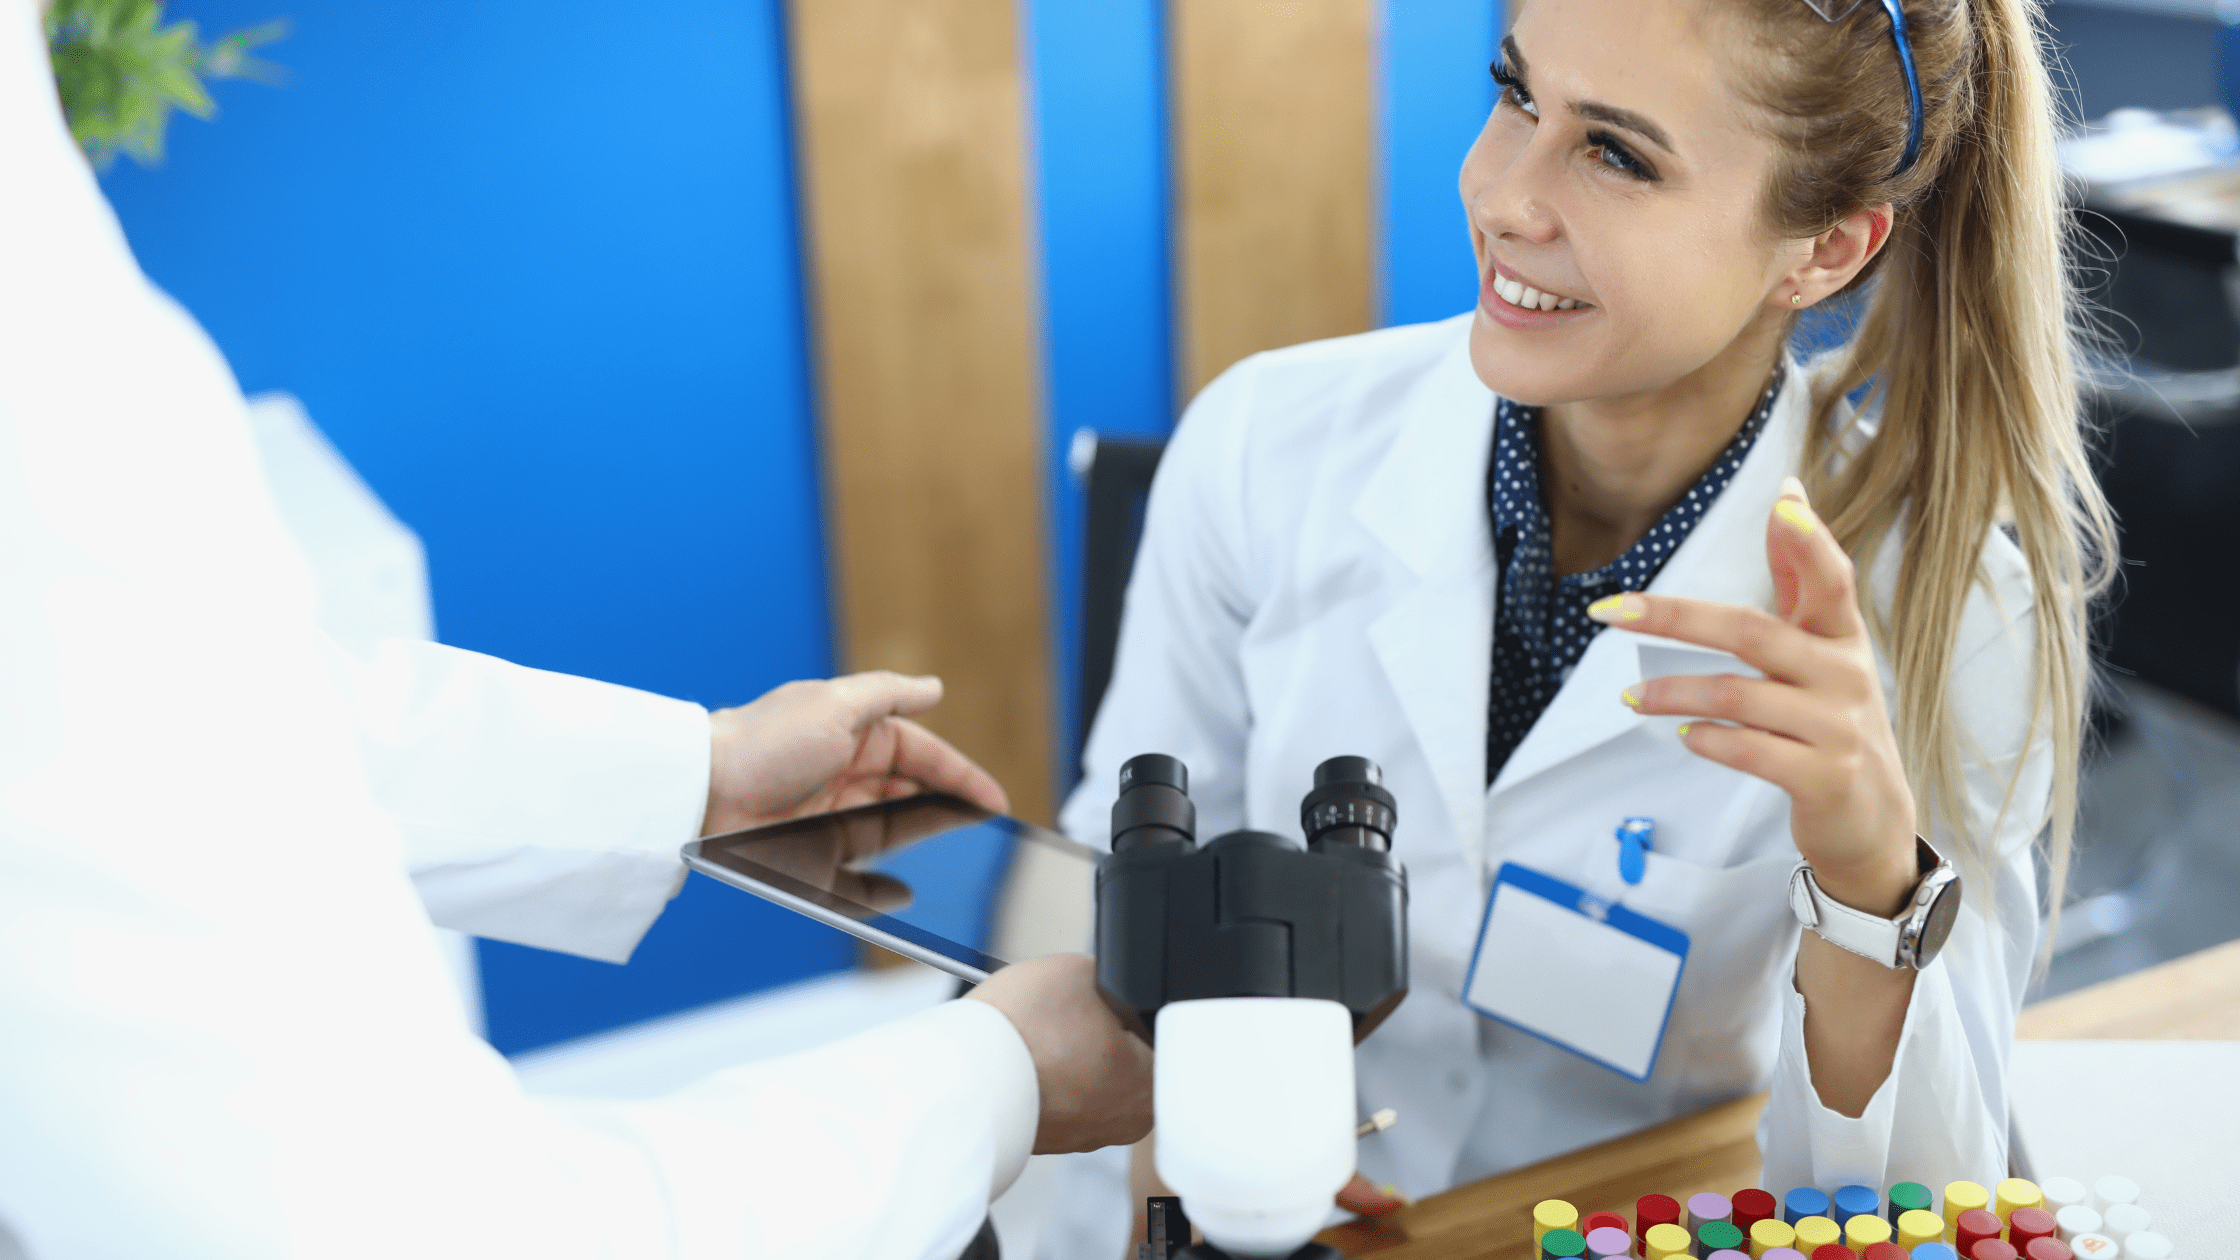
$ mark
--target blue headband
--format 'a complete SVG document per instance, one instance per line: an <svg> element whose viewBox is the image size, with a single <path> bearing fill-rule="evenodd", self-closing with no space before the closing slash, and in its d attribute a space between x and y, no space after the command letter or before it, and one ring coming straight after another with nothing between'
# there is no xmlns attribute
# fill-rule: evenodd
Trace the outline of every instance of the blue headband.
<svg viewBox="0 0 2240 1260"><path fill-rule="evenodd" d="M1917 159L1923 128L1923 104L1903 11L1902 0L1880 0L1890 20L1895 48L1909 96L1909 128L1907 141L1900 162L1887 178L1896 179L1910 169ZM1806 5L1830 24L1838 22L1856 8L1861 0L1805 0Z"/></svg>

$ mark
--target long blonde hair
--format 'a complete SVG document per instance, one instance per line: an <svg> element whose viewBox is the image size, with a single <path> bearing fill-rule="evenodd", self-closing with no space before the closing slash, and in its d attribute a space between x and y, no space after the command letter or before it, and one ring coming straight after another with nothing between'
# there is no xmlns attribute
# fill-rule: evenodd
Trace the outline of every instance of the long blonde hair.
<svg viewBox="0 0 2240 1260"><path fill-rule="evenodd" d="M1893 178L1908 132L1908 98L1883 4L1867 0L1832 25L1799 0L1740 0L1759 51L1751 90L1770 115L1782 152L1765 193L1768 218L1785 237L1816 236L1860 208L1891 202L1896 210L1887 245L1851 287L1867 291L1849 356L1818 395L1801 477L1832 530L1867 575L1886 536L1899 527L1902 552L1892 610L1881 617L1862 576L1860 600L1896 673L1895 728L1925 835L1934 823L1960 843L1959 861L1977 890L1990 888L1990 836L1968 826L1960 732L1949 694L1961 616L1993 528L2008 527L2032 575L2035 639L2031 743L2051 732L2056 768L2045 836L2048 916L2059 913L2071 850L2089 681L2089 608L2113 573L2115 523L2090 469L2078 387L2077 352L2096 337L2071 282L2064 250L2074 247L2055 150L2057 114L2035 0L1904 0L1925 112L1917 162ZM1855 434L1837 432L1833 416L1848 393L1872 385L1861 414L1880 412L1871 437L1839 461ZM2016 808L2013 779L2002 812Z"/></svg>

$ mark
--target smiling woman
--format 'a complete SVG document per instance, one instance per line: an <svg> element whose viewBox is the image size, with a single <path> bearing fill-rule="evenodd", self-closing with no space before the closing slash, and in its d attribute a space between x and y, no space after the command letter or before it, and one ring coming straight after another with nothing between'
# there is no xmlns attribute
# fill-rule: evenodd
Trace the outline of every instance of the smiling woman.
<svg viewBox="0 0 2240 1260"><path fill-rule="evenodd" d="M1363 1172L1416 1196L1769 1087L1765 1184L1981 1180L2007 1167L2004 1062L2042 921L2032 842L2050 835L2056 899L2070 831L2084 686L2084 617L2112 556L2109 521L2081 453L2047 69L2031 0L1524 0L1491 71L1501 93L1459 172L1481 292L1471 315L1254 356L1205 388L1184 419L1158 475L1112 683L1064 819L1070 835L1100 836L1118 763L1149 748L1189 761L1203 827L1287 828L1281 785L1339 750L1379 760L1402 810L1394 848L1410 868L1413 996L1360 1051L1361 1107L1398 1109L1405 1123L1361 1149ZM1661 1010L1640 981L1546 950L1517 958L1493 891L1523 886L1625 908L1681 945ZM1851 342L1806 363L1785 350L1800 311L1857 292L1866 311ZM1648 1049L1633 1068L1517 1011L1538 984L1542 1009L1589 1010ZM1359 1211L1390 1203L1359 1180L1339 1201ZM1648 849L1623 871L1615 832Z"/></svg>

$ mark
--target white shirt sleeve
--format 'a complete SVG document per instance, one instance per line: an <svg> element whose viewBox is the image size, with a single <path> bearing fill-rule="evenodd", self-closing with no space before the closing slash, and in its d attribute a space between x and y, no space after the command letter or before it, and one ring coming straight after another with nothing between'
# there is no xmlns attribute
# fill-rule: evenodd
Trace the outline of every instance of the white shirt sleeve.
<svg viewBox="0 0 2240 1260"><path fill-rule="evenodd" d="M678 849L699 834L708 790L710 726L700 706L605 683L541 671L440 644L395 639L381 643L370 661L329 653L352 704L375 800L398 824L408 868L435 924L483 936L623 963L685 878Z"/></svg>
<svg viewBox="0 0 2240 1260"><path fill-rule="evenodd" d="M1857 1119L1823 1106L1812 1083L1803 1034L1805 1000L1791 985L1784 988L1781 1041L1769 1102L1761 1121L1762 1185L1778 1194L1795 1187L1858 1184L1879 1188L1907 1180L1937 1188L1959 1179L1991 1186L2008 1175L2009 1108L2007 1064L2040 933L2039 894L2031 847L2043 824L2054 771L2052 740L2041 723L2035 732L2015 698L2027 684L2032 621L2024 616L1989 636L1955 668L1954 709L1975 756L1964 761L1971 831L1988 840L1967 846L1939 828L1931 839L1964 873L1965 901L1944 950L1917 978L1890 1073Z"/></svg>

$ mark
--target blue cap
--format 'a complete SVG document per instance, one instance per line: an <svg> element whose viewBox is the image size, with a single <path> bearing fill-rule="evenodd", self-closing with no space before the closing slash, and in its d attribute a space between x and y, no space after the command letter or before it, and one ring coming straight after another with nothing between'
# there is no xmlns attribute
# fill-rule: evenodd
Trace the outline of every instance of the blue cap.
<svg viewBox="0 0 2240 1260"><path fill-rule="evenodd" d="M1792 1225L1807 1216L1827 1215L1830 1210L1830 1201L1827 1195L1815 1188L1805 1187L1790 1190L1783 1200L1785 1222Z"/></svg>
<svg viewBox="0 0 2240 1260"><path fill-rule="evenodd" d="M1958 1260L1957 1254L1953 1247L1940 1242L1925 1242L1914 1247L1910 1254L1910 1260Z"/></svg>
<svg viewBox="0 0 2240 1260"><path fill-rule="evenodd" d="M1846 1185L1838 1189L1833 1196L1834 1218L1839 1225L1846 1225L1852 1216L1878 1214L1880 1207L1880 1194L1873 1188L1860 1185Z"/></svg>

